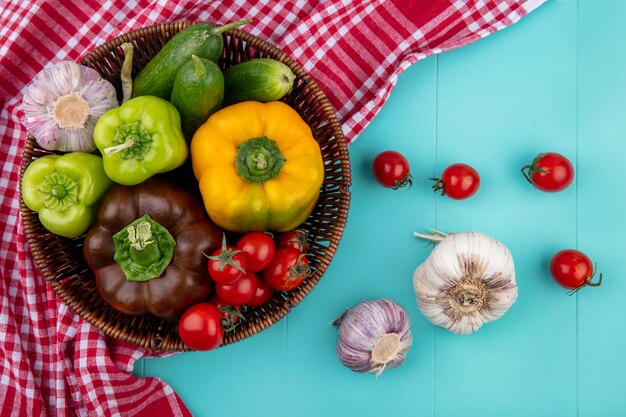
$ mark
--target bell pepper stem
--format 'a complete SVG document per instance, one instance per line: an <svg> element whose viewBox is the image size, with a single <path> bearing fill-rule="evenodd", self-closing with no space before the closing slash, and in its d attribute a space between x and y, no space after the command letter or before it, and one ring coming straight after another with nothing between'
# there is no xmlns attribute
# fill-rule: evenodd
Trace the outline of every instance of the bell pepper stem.
<svg viewBox="0 0 626 417"><path fill-rule="evenodd" d="M130 243L130 250L129 254L134 261L141 265L147 266L161 258L161 253L153 237L151 230L151 224L146 221L141 221L135 226L129 226L127 229L128 235L128 239Z"/></svg>
<svg viewBox="0 0 626 417"><path fill-rule="evenodd" d="M67 195L67 190L61 185L56 184L58 185L54 185L50 191L50 194L54 197L58 199L61 199Z"/></svg>
<svg viewBox="0 0 626 417"><path fill-rule="evenodd" d="M168 230L146 214L130 224L113 236L115 251L114 259L123 271L128 281L142 282L161 276L172 260L176 243Z"/></svg>
<svg viewBox="0 0 626 417"><path fill-rule="evenodd" d="M124 143L117 145L105 148L103 152L107 155L111 155L132 147L137 143L137 138L133 136L129 136Z"/></svg>
<svg viewBox="0 0 626 417"><path fill-rule="evenodd" d="M240 145L237 150L236 164L238 175L242 178L250 182L262 184L277 176L286 160L280 150L276 142L266 137L261 137L248 140Z"/></svg>
<svg viewBox="0 0 626 417"><path fill-rule="evenodd" d="M154 242L152 239L151 224L145 221L142 221L135 226L129 226L127 230L128 232L128 238L130 242L132 247L136 250L140 251L145 249L148 245Z"/></svg>

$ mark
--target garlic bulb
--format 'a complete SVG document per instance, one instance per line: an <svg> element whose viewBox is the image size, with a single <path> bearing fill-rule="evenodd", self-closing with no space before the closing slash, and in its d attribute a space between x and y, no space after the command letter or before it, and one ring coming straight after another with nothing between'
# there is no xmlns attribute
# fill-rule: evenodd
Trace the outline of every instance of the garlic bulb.
<svg viewBox="0 0 626 417"><path fill-rule="evenodd" d="M96 123L100 116L110 109L118 106L115 89L113 85L100 77L96 70L68 61L61 61L38 73L27 88L22 101L22 108L24 112L23 124L42 147L49 150L90 152L96 149L93 137L93 131Z"/></svg>
<svg viewBox="0 0 626 417"><path fill-rule="evenodd" d="M396 367L402 364L408 351L412 344L412 337L410 329L410 321L406 312L403 308L392 300L384 299L369 301L363 301L345 312L333 322L340 332L336 350L339 360L348 368L356 372L363 373L367 372L379 375L386 369Z"/></svg>
<svg viewBox="0 0 626 417"><path fill-rule="evenodd" d="M413 283L418 307L425 317L432 323L443 327L457 334L469 334L479 329L483 324L500 318L516 300L518 291L515 279L514 263L510 251L500 242L484 234L477 232L452 233L448 235L436 231L434 235L426 235L415 233L415 235L438 243L431 254L414 272Z"/></svg>

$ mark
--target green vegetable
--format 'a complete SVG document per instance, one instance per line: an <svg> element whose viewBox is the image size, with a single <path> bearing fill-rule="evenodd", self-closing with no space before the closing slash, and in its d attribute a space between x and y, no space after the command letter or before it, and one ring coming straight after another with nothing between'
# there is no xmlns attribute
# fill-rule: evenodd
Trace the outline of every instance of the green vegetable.
<svg viewBox="0 0 626 417"><path fill-rule="evenodd" d="M109 178L118 183L126 185L135 185L144 181L154 175L174 169L182 165L188 156L187 144L181 130L179 113L171 103L157 97L143 96L134 98L104 114L97 122L94 132L94 140L103 157L104 169Z"/></svg>
<svg viewBox="0 0 626 417"><path fill-rule="evenodd" d="M147 64L139 73L134 81L133 97L149 95L170 99L175 78L178 71L193 55L217 62L223 52L223 40L222 33L228 30L250 22L249 20L243 20L218 27L204 23L195 24L183 30L170 39L166 44Z"/></svg>
<svg viewBox="0 0 626 417"><path fill-rule="evenodd" d="M124 59L120 75L122 86L123 95L122 104L129 100L132 96L133 83L131 74L132 72L132 66L134 51L134 47L132 43L126 42L121 45L121 48L124 54Z"/></svg>
<svg viewBox="0 0 626 417"><path fill-rule="evenodd" d="M236 65L224 71L225 93L225 105L246 101L252 101L267 102L281 99L293 86L295 77L291 69L281 62L267 58L257 58Z"/></svg>
<svg viewBox="0 0 626 417"><path fill-rule="evenodd" d="M114 259L123 271L128 281L140 282L145 281L161 276L172 260L176 243L169 231L146 214L113 235L115 250Z"/></svg>
<svg viewBox="0 0 626 417"><path fill-rule="evenodd" d="M171 102L180 111L183 132L189 142L196 131L208 118L212 114L221 107L224 94L224 80L220 68L212 61L192 55L192 59L182 66L176 76L172 92Z"/></svg>
<svg viewBox="0 0 626 417"><path fill-rule="evenodd" d="M39 213L39 218L43 226L52 233L69 238L77 237L84 233L93 222L95 218L95 206L111 184L103 168L103 163L101 158L95 155L79 152L62 155L50 155L39 158L30 164L24 174L22 181L22 196L25 204L32 210Z"/></svg>

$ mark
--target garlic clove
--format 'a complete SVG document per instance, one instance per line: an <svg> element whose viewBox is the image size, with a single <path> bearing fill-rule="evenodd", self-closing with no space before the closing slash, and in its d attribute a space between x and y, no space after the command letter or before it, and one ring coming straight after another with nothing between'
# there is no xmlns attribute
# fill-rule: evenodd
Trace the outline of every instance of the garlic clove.
<svg viewBox="0 0 626 417"><path fill-rule="evenodd" d="M90 110L90 115L96 119L103 115L105 112L118 105L115 88L108 82L104 80L99 80L88 84L82 88L80 94L88 103Z"/></svg>
<svg viewBox="0 0 626 417"><path fill-rule="evenodd" d="M80 81L81 81L80 88L81 90L85 86L93 82L100 82L104 81L104 82L108 83L108 81L102 79L100 75L95 69L85 66L76 64L79 66L81 72Z"/></svg>
<svg viewBox="0 0 626 417"><path fill-rule="evenodd" d="M45 111L47 108L47 103L53 101L57 98L51 94L49 88L42 83L37 82L33 82L26 92L24 98L24 104L27 104L33 108L31 111L35 109Z"/></svg>
<svg viewBox="0 0 626 417"><path fill-rule="evenodd" d="M57 139L61 131L60 127L52 120L46 117L30 117L28 121L29 131L37 140L40 145L46 149L51 150L58 150Z"/></svg>
<svg viewBox="0 0 626 417"><path fill-rule="evenodd" d="M71 151L90 152L95 150L96 147L90 133L85 130L71 129L61 129L58 138L59 146L57 149L64 152Z"/></svg>
<svg viewBox="0 0 626 417"><path fill-rule="evenodd" d="M58 95L75 93L82 89L81 72L80 65L70 61L65 61L56 66L55 66L51 72L52 81Z"/></svg>

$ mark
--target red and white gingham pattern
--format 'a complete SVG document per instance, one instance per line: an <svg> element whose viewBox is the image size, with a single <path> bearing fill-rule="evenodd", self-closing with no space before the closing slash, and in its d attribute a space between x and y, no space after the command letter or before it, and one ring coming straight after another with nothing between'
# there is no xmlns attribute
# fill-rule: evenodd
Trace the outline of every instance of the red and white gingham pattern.
<svg viewBox="0 0 626 417"><path fill-rule="evenodd" d="M546 0L322 0L318 1L234 0L207 2L198 0L160 1L156 2L113 0L78 5L62 0L4 0L0 6L0 126L2 171L0 186L0 416L81 415L185 416L190 414L170 387L153 378L139 379L130 376L135 361L149 352L105 337L69 310L52 292L34 263L25 241L19 213L18 174L25 133L20 123L22 90L44 65L62 60L79 60L85 53L106 40L133 29L159 22L181 20L226 22L247 18L254 19L245 29L269 40L298 60L326 92L339 115L348 141L352 142L374 117L389 95L400 73L418 60L430 55L462 46L512 24Z"/></svg>

